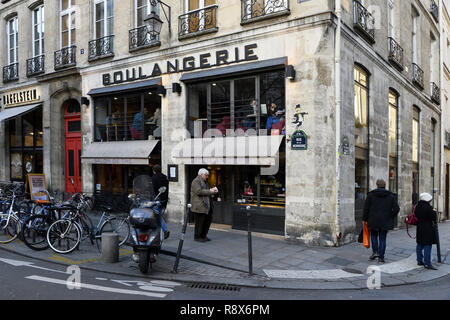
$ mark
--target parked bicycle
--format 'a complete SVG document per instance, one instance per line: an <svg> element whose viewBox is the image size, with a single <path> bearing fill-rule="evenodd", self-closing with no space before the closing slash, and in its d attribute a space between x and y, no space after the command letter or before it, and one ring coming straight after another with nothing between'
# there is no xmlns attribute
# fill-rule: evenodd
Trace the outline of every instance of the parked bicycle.
<svg viewBox="0 0 450 320"><path fill-rule="evenodd" d="M11 242L17 238L20 232L20 217L19 219L18 211L14 210L15 206L16 196L15 192L13 192L11 200L6 199L2 199L2 205L3 209L0 215L0 243L5 244Z"/></svg>
<svg viewBox="0 0 450 320"><path fill-rule="evenodd" d="M90 198L83 194L77 194L77 209L71 211L64 217L52 223L48 229L47 234L47 241L51 249L58 253L64 254L72 252L79 247L81 240L89 239L93 245L95 242L100 250L98 240L101 240L101 234L104 232L114 232L119 234L119 245L123 245L128 239L130 231L129 223L127 218L119 217L111 217L112 208L106 206L102 206L102 215L96 226L94 226L90 217L86 214L86 210L89 206Z"/></svg>

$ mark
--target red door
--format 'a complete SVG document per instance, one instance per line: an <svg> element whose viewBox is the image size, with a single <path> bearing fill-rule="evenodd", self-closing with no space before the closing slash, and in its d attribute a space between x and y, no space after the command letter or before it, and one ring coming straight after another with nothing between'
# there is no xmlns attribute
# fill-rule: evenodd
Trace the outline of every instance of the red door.
<svg viewBox="0 0 450 320"><path fill-rule="evenodd" d="M79 103L75 100L70 100L66 103L65 112L65 178L66 192L71 193L81 192L82 187L81 172L81 116Z"/></svg>

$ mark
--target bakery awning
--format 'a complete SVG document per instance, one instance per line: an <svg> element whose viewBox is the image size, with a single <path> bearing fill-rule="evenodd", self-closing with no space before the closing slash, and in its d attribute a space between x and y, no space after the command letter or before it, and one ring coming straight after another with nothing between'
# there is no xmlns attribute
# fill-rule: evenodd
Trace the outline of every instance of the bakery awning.
<svg viewBox="0 0 450 320"><path fill-rule="evenodd" d="M181 76L180 81L188 82L193 81L205 80L210 79L216 79L220 77L236 76L242 74L247 74L250 72L259 72L277 69L278 68L284 68L287 64L287 57L280 57L256 62L241 64L207 70L188 73L185 73Z"/></svg>
<svg viewBox="0 0 450 320"><path fill-rule="evenodd" d="M41 104L32 104L34 105L29 105L17 107L14 107L4 108L4 110L0 112L0 121L7 120L22 115L35 109L43 105Z"/></svg>
<svg viewBox="0 0 450 320"><path fill-rule="evenodd" d="M121 141L117 142L101 142L89 144L83 151L81 159L83 164L110 164L133 165L148 165L151 153L158 143L159 140L138 140L134 141L129 141L125 142Z"/></svg>
<svg viewBox="0 0 450 320"><path fill-rule="evenodd" d="M178 144L171 155L176 164L198 165L248 165L271 166L276 164L279 149L284 136L280 135L274 135L272 136L248 136L226 137L200 138L188 139Z"/></svg>
<svg viewBox="0 0 450 320"><path fill-rule="evenodd" d="M88 95L95 96L106 95L116 93L123 93L125 92L141 90L159 85L162 83L162 77L152 79L143 81L127 83L123 84L110 86L91 89L88 93Z"/></svg>

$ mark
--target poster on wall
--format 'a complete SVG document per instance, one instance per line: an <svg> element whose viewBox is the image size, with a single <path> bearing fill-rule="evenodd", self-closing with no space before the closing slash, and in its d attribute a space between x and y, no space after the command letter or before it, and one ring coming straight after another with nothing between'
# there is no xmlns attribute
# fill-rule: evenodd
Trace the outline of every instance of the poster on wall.
<svg viewBox="0 0 450 320"><path fill-rule="evenodd" d="M49 201L46 185L45 176L44 174L27 174L27 185L29 188L30 198L33 200Z"/></svg>

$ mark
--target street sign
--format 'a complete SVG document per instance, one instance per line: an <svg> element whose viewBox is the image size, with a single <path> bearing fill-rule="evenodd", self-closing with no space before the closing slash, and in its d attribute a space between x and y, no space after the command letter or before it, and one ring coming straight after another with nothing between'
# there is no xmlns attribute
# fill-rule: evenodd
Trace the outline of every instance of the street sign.
<svg viewBox="0 0 450 320"><path fill-rule="evenodd" d="M293 132L291 139L291 149L294 150L307 150L307 136L305 132L301 130L300 130Z"/></svg>

